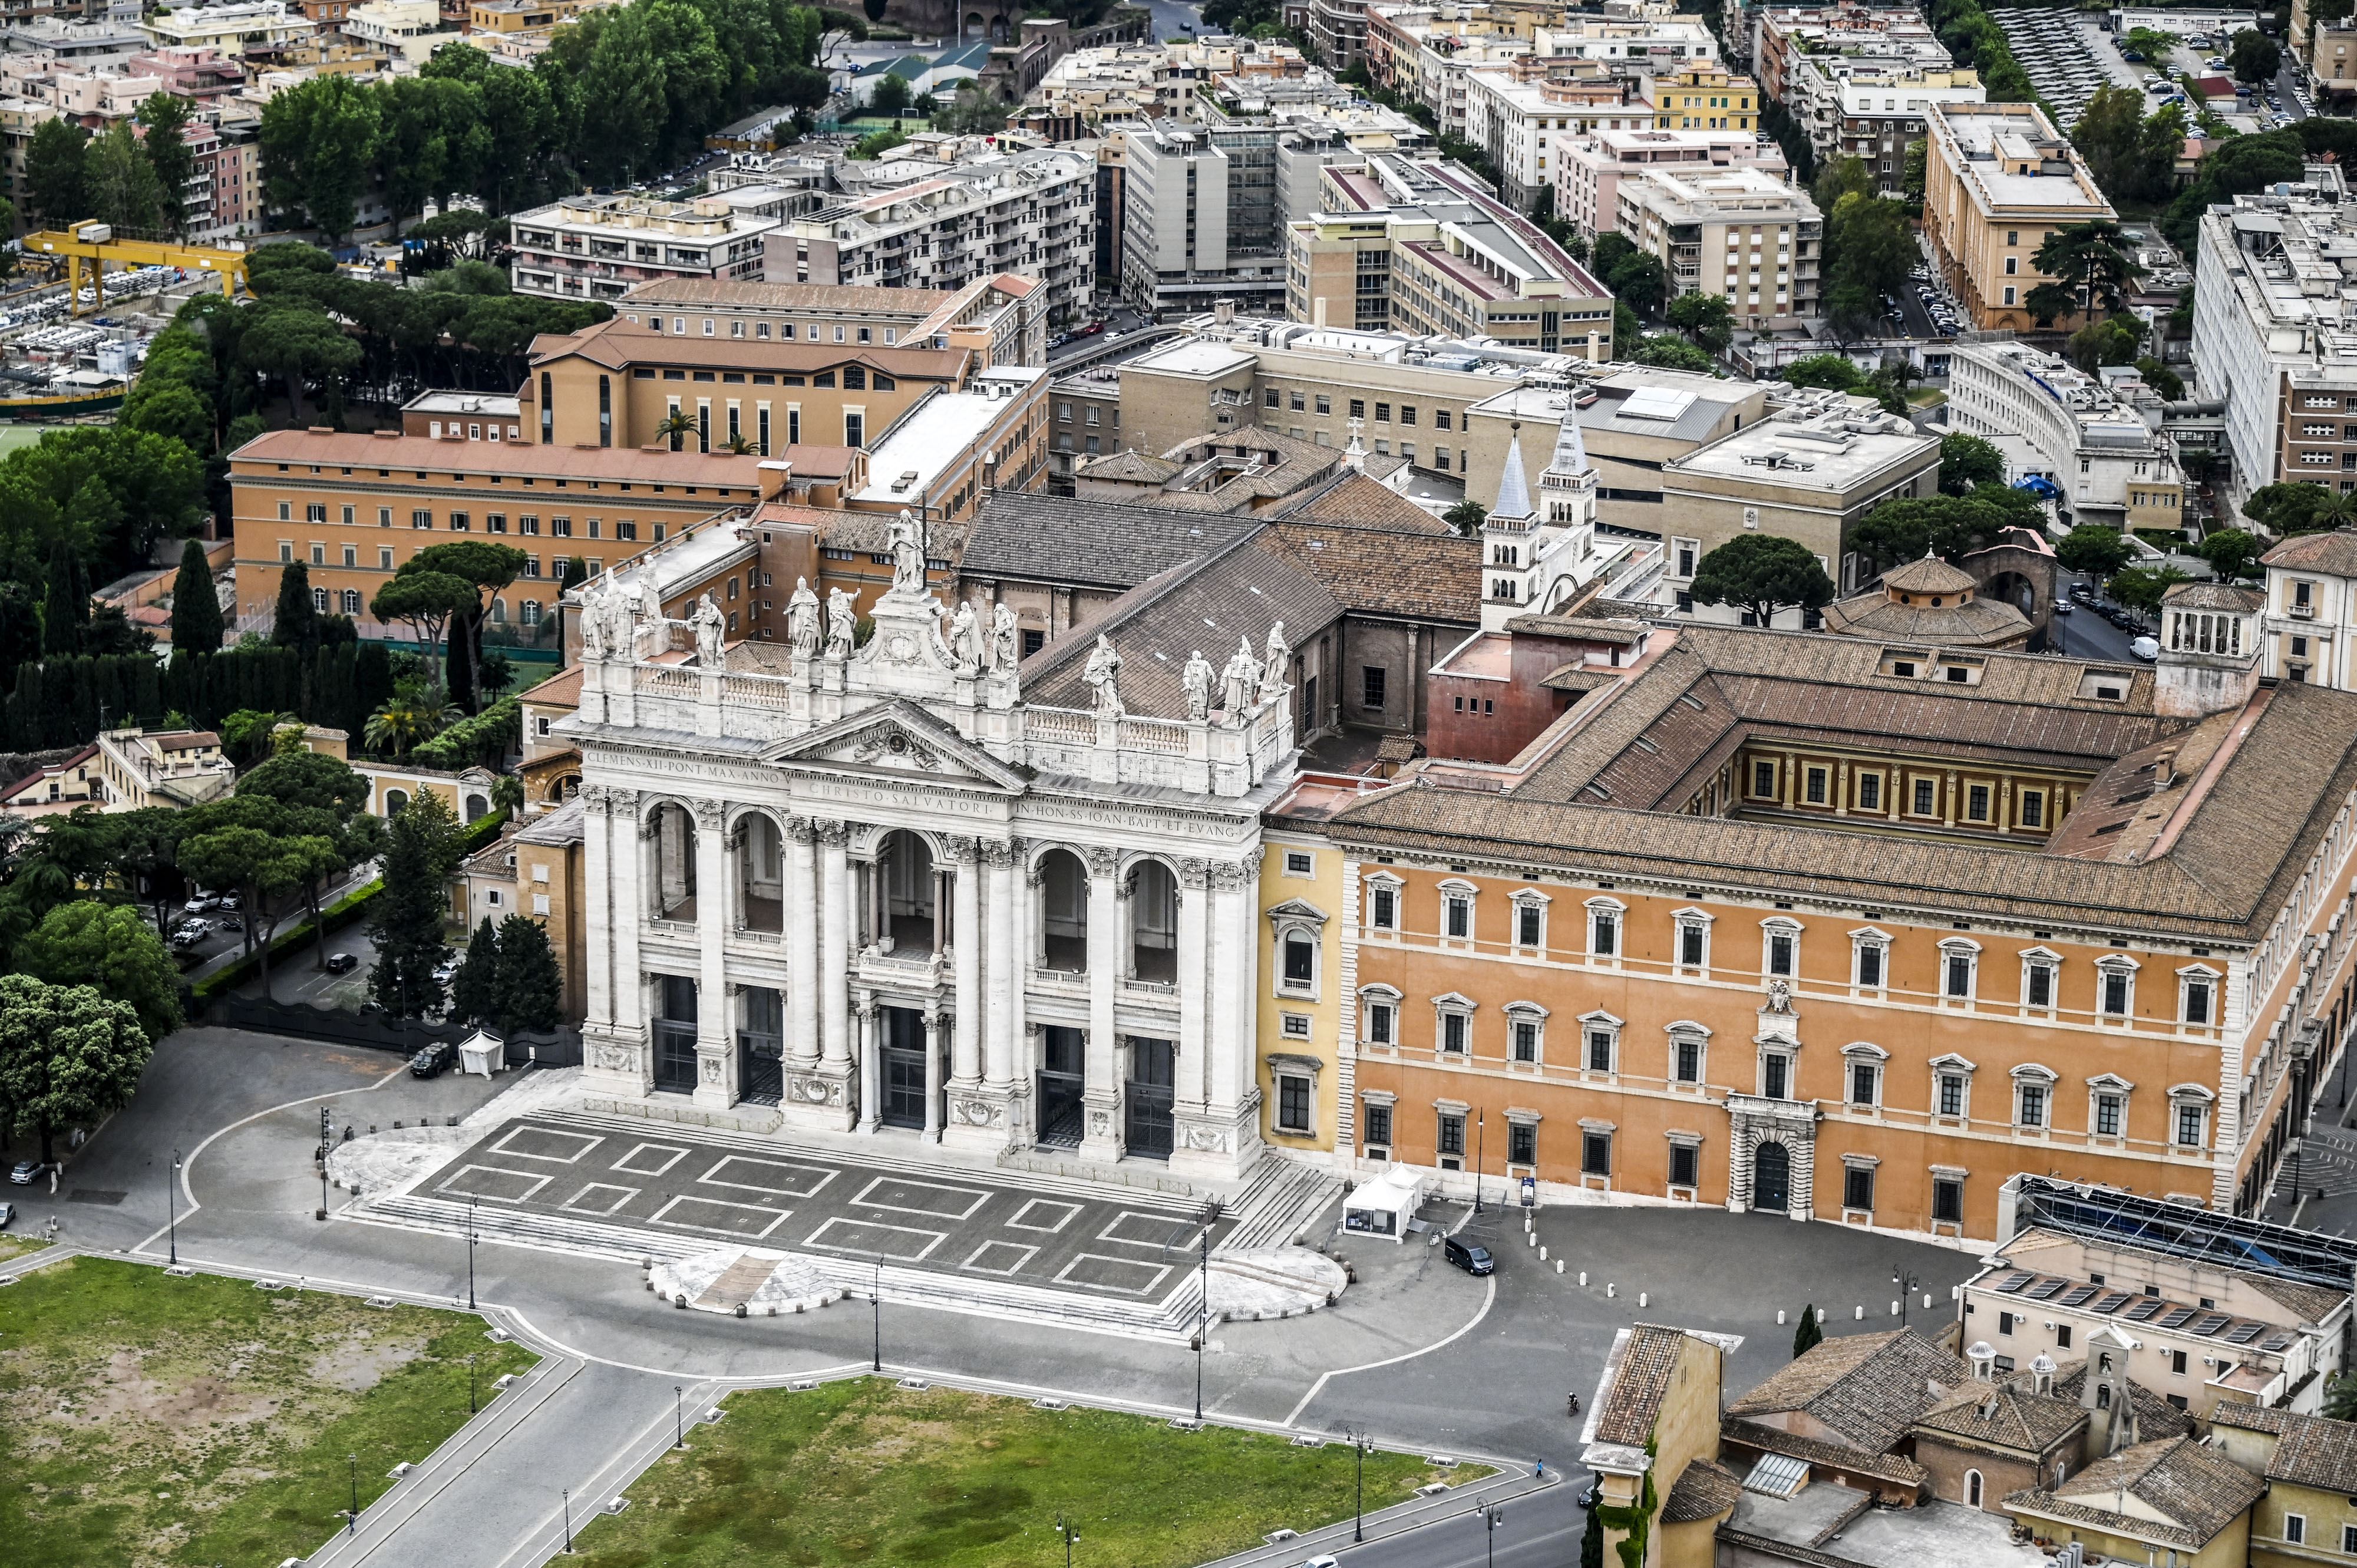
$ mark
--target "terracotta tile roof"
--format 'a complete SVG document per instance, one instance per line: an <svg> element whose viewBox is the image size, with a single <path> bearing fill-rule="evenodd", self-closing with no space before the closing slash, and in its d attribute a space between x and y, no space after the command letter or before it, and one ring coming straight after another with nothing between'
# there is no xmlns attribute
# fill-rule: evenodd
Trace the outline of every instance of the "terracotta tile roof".
<svg viewBox="0 0 2357 1568"><path fill-rule="evenodd" d="M2276 545L2261 559L2264 565L2345 576L2357 576L2357 528L2344 528L2295 536Z"/></svg>
<svg viewBox="0 0 2357 1568"><path fill-rule="evenodd" d="M1075 469L1075 477L1092 479L1160 484L1181 472L1181 465L1139 451L1125 449L1084 461Z"/></svg>
<svg viewBox="0 0 2357 1568"><path fill-rule="evenodd" d="M2137 1444L2092 1464L2056 1488L2018 1491L2003 1499L2006 1509L2116 1530L2135 1538L2169 1541L2199 1549L2207 1545L2245 1511L2266 1490L2262 1481L2188 1435ZM2124 1495L2133 1498L2150 1512L2127 1512L2114 1503Z"/></svg>
<svg viewBox="0 0 2357 1568"><path fill-rule="evenodd" d="M1878 1455L1891 1446L1926 1409L1970 1379L1967 1363L1907 1328L1885 1333L1835 1337L1825 1340L1727 1407L1731 1418L1800 1412L1846 1439L1849 1445Z"/></svg>
<svg viewBox="0 0 2357 1568"><path fill-rule="evenodd" d="M1373 526L1349 526L1290 517L1268 523L1258 537L1260 544L1320 581L1346 607L1361 613L1470 626L1478 624L1480 586L1480 542L1444 530L1438 532Z"/></svg>
<svg viewBox="0 0 2357 1568"><path fill-rule="evenodd" d="M2155 1391L2131 1379L2128 1384L2131 1406L2139 1434L2147 1440L2182 1435L2195 1431L2193 1419ZM2081 1402L2085 1375L2084 1358L2060 1364L2052 1384L2057 1398L2076 1406Z"/></svg>
<svg viewBox="0 0 2357 1568"><path fill-rule="evenodd" d="M1644 621L1629 618L1534 614L1517 616L1504 623L1508 631L1573 639L1632 646L1647 634Z"/></svg>
<svg viewBox="0 0 2357 1568"><path fill-rule="evenodd" d="M2351 1293L2283 1280L2254 1271L2243 1276L2251 1287L2298 1314L2303 1323L2323 1325L2335 1311L2351 1304Z"/></svg>
<svg viewBox="0 0 2357 1568"><path fill-rule="evenodd" d="M576 663L519 693L519 701L525 703L578 709L585 666Z"/></svg>
<svg viewBox="0 0 2357 1568"><path fill-rule="evenodd" d="M2168 607L2189 610L2209 610L2240 614L2253 614L2265 607L2266 594L2257 587L2213 582L2192 582L2174 585L2165 593L2163 602Z"/></svg>
<svg viewBox="0 0 2357 1568"><path fill-rule="evenodd" d="M303 467L408 469L433 473L596 479L695 488L696 494L747 500L756 498L761 457L725 453L673 452L655 448L570 446L525 443L448 442L420 436L288 428L263 433L231 454L233 482L271 482L276 476L262 466L282 463Z"/></svg>
<svg viewBox="0 0 2357 1568"><path fill-rule="evenodd" d="M1740 1479L1714 1459L1697 1458L1690 1461L1673 1485L1663 1506L1662 1520L1664 1524L1690 1523L1716 1518L1730 1511L1741 1496Z"/></svg>
<svg viewBox="0 0 2357 1568"><path fill-rule="evenodd" d="M1683 1330L1639 1324L1619 1346L1610 1391L1594 1423L1592 1441L1641 1448L1652 1440L1656 1419L1686 1337Z"/></svg>
<svg viewBox="0 0 2357 1568"><path fill-rule="evenodd" d="M903 380L961 382L974 360L971 350L830 344L658 334L619 316L570 335L545 334L534 338L529 352L529 364L534 367L574 355L616 370L635 366L742 370L805 374L854 363Z"/></svg>
<svg viewBox="0 0 2357 1568"><path fill-rule="evenodd" d="M1911 604L1900 603L1879 590L1872 590L1830 605L1824 612L1825 628L1841 635L1953 648L1981 647L2026 638L2029 628L2027 618L2015 607L1997 599L1974 598L1933 606L1928 600Z"/></svg>
<svg viewBox="0 0 2357 1568"><path fill-rule="evenodd" d="M1977 585L1977 580L1970 575L1928 553L1924 558L1904 564L1884 574L1880 580L1883 588L1910 593L1946 595L1973 591Z"/></svg>
<svg viewBox="0 0 2357 1568"><path fill-rule="evenodd" d="M898 514L877 511L831 511L820 531L821 543L826 547L877 553L888 553L890 527ZM972 528L968 523L935 521L924 524L927 558L950 561L953 570L965 550Z"/></svg>
<svg viewBox="0 0 2357 1568"><path fill-rule="evenodd" d="M1232 542L1256 525L1251 518L1203 514L1166 507L1076 499L1039 493L996 490L987 494L974 520L961 566L964 576L1125 590Z"/></svg>
<svg viewBox="0 0 2357 1568"><path fill-rule="evenodd" d="M1369 525L1405 532L1456 536L1448 525L1396 492L1360 472L1345 471L1273 509L1272 515L1282 518L1329 523Z"/></svg>
<svg viewBox="0 0 2357 1568"><path fill-rule="evenodd" d="M2357 1423L2260 1406L2222 1403L2214 1407L2211 1418L2213 1423L2276 1434L2280 1437L2266 1471L2266 1479L2343 1495L2357 1494Z"/></svg>
<svg viewBox="0 0 2357 1568"><path fill-rule="evenodd" d="M1722 1422L1721 1434L1724 1442L1761 1452L1781 1455L1854 1477L1867 1477L1907 1487L1921 1487L1930 1480L1929 1472L1908 1456L1800 1436L1760 1423L1730 1417Z"/></svg>
<svg viewBox="0 0 2357 1568"><path fill-rule="evenodd" d="M2151 709L2149 671L2122 672L2125 702L2079 698L2080 660L1988 654L1981 684L1947 689L1872 675L1879 650L1845 638L1682 627L1676 641L1610 694L1511 791L1406 785L1372 795L1336 818L1330 830L1345 843L1462 854L1473 846L1596 875L1663 876L1872 907L1918 899L1957 913L1985 912L2030 923L2123 926L2133 930L2243 942L2261 940L2357 778L2357 695L2295 682L2265 691L2222 727L2232 732L2209 766L2173 790L2173 812L2136 858L2070 854L2076 822L2067 819L2052 851L1991 854L1986 846L1893 834L1877 839L1870 868L1860 864L1854 834L1807 824L1683 815L1684 788L1749 733L1798 740L1869 742L1906 751L2103 768L2169 733Z"/></svg>
<svg viewBox="0 0 2357 1568"><path fill-rule="evenodd" d="M1912 1430L2001 1448L2034 1456L2040 1455L2083 1426L2087 1416L2075 1403L2051 1395L2040 1395L2018 1383L1993 1384L1968 1382L1918 1416Z"/></svg>

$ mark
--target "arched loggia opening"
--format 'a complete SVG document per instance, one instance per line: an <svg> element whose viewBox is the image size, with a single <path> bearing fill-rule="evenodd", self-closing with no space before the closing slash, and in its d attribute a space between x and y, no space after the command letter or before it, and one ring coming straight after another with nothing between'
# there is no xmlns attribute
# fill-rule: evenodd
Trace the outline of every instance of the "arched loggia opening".
<svg viewBox="0 0 2357 1568"><path fill-rule="evenodd" d="M1079 857L1067 850L1052 849L1041 855L1038 866L1040 948L1036 957L1039 968L1067 973L1084 973L1088 966L1088 872Z"/></svg>
<svg viewBox="0 0 2357 1568"><path fill-rule="evenodd" d="M1150 859L1136 865L1131 874L1129 899L1132 976L1138 981L1160 983L1176 983L1178 888L1169 866Z"/></svg>
<svg viewBox="0 0 2357 1568"><path fill-rule="evenodd" d="M747 930L773 933L782 932L782 837L774 821L758 811L744 818L737 828L737 865L740 883L740 926Z"/></svg>
<svg viewBox="0 0 2357 1568"><path fill-rule="evenodd" d="M690 921L696 919L695 829L687 811L675 803L665 803L656 807L653 819L652 914L659 918Z"/></svg>
<svg viewBox="0 0 2357 1568"><path fill-rule="evenodd" d="M871 883L870 930L880 944L888 938L888 952L918 958L940 951L944 943L942 921L945 908L930 844L920 834L902 830L888 833L877 850Z"/></svg>

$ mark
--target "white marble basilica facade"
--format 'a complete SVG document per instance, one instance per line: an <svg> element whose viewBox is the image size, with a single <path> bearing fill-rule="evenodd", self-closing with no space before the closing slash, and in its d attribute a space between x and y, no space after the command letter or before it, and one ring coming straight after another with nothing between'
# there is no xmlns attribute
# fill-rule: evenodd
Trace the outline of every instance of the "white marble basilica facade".
<svg viewBox="0 0 2357 1568"><path fill-rule="evenodd" d="M580 711L560 725L581 747L587 823L587 1065L594 1085L620 1098L680 1096L702 1108L776 1103L784 1127L854 1131L994 1151L1049 1144L1096 1162L1167 1157L1176 1173L1230 1178L1259 1157L1254 1055L1260 812L1293 773L1293 703L1281 672L1250 669L1210 695L1193 669L1177 714L1133 713L1124 698L1118 631L1092 649L1082 708L1026 702L1008 629L949 614L923 585L921 551L905 540L895 587L875 606L871 639L855 648L850 605L797 593L789 643L720 645L716 614L682 624L596 583L581 607L585 670Z"/></svg>

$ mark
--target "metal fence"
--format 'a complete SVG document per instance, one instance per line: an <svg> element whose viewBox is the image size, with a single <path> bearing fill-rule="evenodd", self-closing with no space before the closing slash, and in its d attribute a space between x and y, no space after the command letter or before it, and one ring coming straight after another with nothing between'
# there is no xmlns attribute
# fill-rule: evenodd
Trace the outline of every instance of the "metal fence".
<svg viewBox="0 0 2357 1568"><path fill-rule="evenodd" d="M383 1014L366 1014L232 994L217 1004L218 1019L231 1027L410 1055L430 1044L462 1042L473 1031L456 1023L393 1018ZM583 1058L579 1030L562 1026L553 1031L519 1031L505 1039L507 1067L535 1065L553 1068L580 1066Z"/></svg>

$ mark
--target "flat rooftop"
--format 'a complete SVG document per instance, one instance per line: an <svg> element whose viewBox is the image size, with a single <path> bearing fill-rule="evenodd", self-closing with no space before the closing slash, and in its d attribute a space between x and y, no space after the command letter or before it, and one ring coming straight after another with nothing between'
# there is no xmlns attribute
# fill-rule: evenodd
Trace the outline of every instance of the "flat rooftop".
<svg viewBox="0 0 2357 1568"><path fill-rule="evenodd" d="M1023 404L1023 391L1049 374L1039 368L1005 368L977 378L964 392L937 393L918 403L869 450L868 484L850 498L856 501L881 505L911 499L929 489L939 473L966 454L1002 418ZM994 383L1017 386L1015 397L987 395L982 389ZM902 475L916 474L913 484L901 484Z"/></svg>
<svg viewBox="0 0 2357 1568"><path fill-rule="evenodd" d="M1711 477L1803 489L1842 490L1901 461L1936 451L1940 437L1922 434L1900 416L1878 413L1867 418L1770 418L1665 463L1663 472Z"/></svg>
<svg viewBox="0 0 2357 1568"><path fill-rule="evenodd" d="M2050 1557L2034 1545L2014 1543L2008 1517L1938 1500L1906 1509L1876 1508L1868 1492L1821 1480L1782 1498L1745 1489L1720 1534L1745 1536L1806 1552L1799 1561L1835 1560L1863 1568L2050 1568Z"/></svg>

